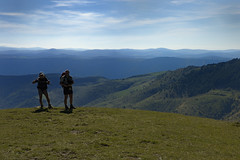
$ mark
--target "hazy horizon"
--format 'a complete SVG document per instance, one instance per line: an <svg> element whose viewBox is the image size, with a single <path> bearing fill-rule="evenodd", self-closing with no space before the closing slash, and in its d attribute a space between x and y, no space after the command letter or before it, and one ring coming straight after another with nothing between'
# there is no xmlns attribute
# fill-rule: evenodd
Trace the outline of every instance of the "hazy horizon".
<svg viewBox="0 0 240 160"><path fill-rule="evenodd" d="M231 48L227 49L210 49L194 48L179 48L175 49L162 47L150 48L144 48L140 49L136 48L54 48L34 47L22 47L6 46L0 46L0 52L1 50L5 51L9 49L12 50L44 50L74 50L78 51L95 50L152 50L163 49L176 51L179 50L194 50L217 51L226 51L233 50L240 51L240 49ZM6 50L3 49L6 48Z"/></svg>

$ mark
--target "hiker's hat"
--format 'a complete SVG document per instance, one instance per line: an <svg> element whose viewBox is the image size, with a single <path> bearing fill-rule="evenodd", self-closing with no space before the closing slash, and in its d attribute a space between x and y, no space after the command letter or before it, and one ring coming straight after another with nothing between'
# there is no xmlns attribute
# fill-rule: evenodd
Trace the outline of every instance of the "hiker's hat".
<svg viewBox="0 0 240 160"><path fill-rule="evenodd" d="M44 74L45 73L41 72L40 71L39 76L44 76Z"/></svg>

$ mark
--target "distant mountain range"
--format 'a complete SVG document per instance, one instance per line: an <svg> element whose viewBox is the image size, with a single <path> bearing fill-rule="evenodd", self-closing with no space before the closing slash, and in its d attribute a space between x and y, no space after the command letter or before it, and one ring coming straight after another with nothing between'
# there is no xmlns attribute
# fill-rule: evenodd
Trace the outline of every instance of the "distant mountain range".
<svg viewBox="0 0 240 160"><path fill-rule="evenodd" d="M74 102L75 106L103 107L120 108L127 108L179 113L187 115L229 120L240 120L240 65L240 59L233 59L233 60L216 64L203 65L199 67L195 66L191 66L171 71L159 72L148 74L113 80L102 77L98 77L74 78L75 82L74 87ZM32 85L31 83L38 75L27 75L25 76L0 76L0 108L10 108L33 107L39 105L36 85ZM53 106L63 106L63 96L62 89L59 85L59 78L60 74L46 74L51 83L49 87L49 93Z"/></svg>
<svg viewBox="0 0 240 160"><path fill-rule="evenodd" d="M121 78L125 78L136 75L177 69L186 67L191 65L198 66L209 64L222 62L230 60L230 59L240 57L240 50L227 50L223 51L203 50L190 50L186 49L180 50L172 50L163 48L155 49L137 50L131 49L109 50L76 50L29 48L29 49L22 48L18 49L0 47L0 75L22 75L39 73L41 71L48 73L60 73L66 69L70 70L72 75L77 77L96 76L102 76L113 79Z"/></svg>

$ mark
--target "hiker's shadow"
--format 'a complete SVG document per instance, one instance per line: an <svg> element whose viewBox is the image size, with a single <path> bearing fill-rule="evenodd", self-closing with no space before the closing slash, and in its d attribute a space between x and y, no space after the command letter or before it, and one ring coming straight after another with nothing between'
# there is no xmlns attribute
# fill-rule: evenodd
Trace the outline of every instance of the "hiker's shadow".
<svg viewBox="0 0 240 160"><path fill-rule="evenodd" d="M32 112L34 113L47 112L48 112L48 109L46 108L42 108L38 109Z"/></svg>
<svg viewBox="0 0 240 160"><path fill-rule="evenodd" d="M73 109L68 109L70 110L66 110L60 111L60 113L69 114L73 113L72 110Z"/></svg>

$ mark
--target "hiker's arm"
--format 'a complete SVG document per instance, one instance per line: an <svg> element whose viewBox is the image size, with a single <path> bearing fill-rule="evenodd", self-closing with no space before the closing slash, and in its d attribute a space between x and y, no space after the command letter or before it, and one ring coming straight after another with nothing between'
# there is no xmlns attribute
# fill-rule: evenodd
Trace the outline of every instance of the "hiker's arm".
<svg viewBox="0 0 240 160"><path fill-rule="evenodd" d="M73 81L72 83L67 85L69 87L73 85Z"/></svg>
<svg viewBox="0 0 240 160"><path fill-rule="evenodd" d="M32 84L36 83L38 80L34 80L33 82L32 80Z"/></svg>
<svg viewBox="0 0 240 160"><path fill-rule="evenodd" d="M67 87L70 86L62 83L61 86L63 87Z"/></svg>
<svg viewBox="0 0 240 160"><path fill-rule="evenodd" d="M62 79L60 82L60 84L62 87L66 87L68 86L64 84Z"/></svg>
<svg viewBox="0 0 240 160"><path fill-rule="evenodd" d="M71 85L74 84L74 82L72 78L69 83L70 83L69 86L73 86Z"/></svg>

